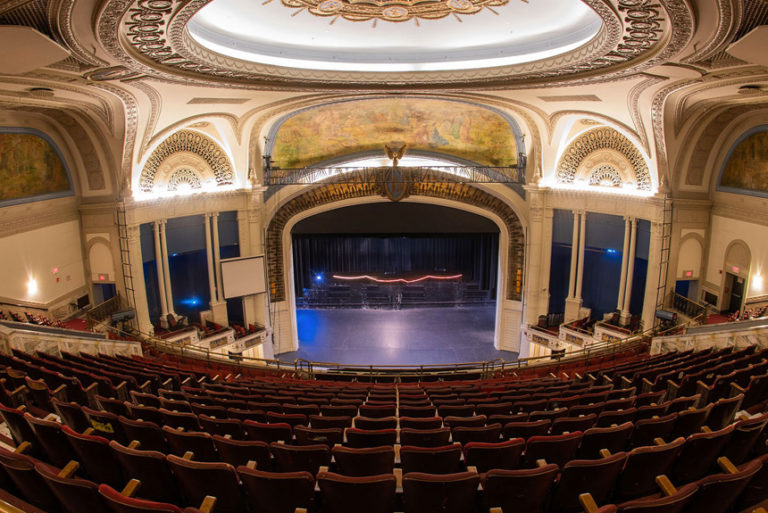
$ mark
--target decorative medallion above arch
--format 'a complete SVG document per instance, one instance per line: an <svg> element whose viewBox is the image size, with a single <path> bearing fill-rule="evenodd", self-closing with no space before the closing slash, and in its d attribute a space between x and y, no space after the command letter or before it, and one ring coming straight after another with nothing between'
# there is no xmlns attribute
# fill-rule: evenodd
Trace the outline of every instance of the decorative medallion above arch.
<svg viewBox="0 0 768 513"><path fill-rule="evenodd" d="M517 163L517 149L523 134L513 119L497 110L471 103L430 98L400 97L395 98L379 98L345 101L313 107L290 114L278 121L270 131L266 153L270 155L277 166L284 168L299 168L333 160L348 155L384 155L384 145L396 140L407 144L407 153L438 154L491 167L512 166Z"/></svg>
<svg viewBox="0 0 768 513"><path fill-rule="evenodd" d="M234 174L230 160L223 149L215 141L203 134L189 130L181 130L171 135L156 148L146 162L139 179L139 189L144 193L176 191L180 188L199 189L209 189L233 184Z"/></svg>
<svg viewBox="0 0 768 513"><path fill-rule="evenodd" d="M643 191L652 191L652 182L649 169L640 151L629 139L611 127L601 127L584 132L568 146L559 161L556 172L556 182L563 184L580 182L585 184L615 187L628 187Z"/></svg>

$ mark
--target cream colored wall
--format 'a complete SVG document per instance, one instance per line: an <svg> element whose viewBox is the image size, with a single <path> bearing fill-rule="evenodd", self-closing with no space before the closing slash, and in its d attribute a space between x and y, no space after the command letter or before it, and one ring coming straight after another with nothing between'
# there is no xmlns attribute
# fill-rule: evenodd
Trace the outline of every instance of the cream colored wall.
<svg viewBox="0 0 768 513"><path fill-rule="evenodd" d="M767 290L764 284L761 290L753 289L752 283L754 275L758 273L765 275L768 270L768 226L713 214L711 224L710 245L706 270L706 277L707 281L721 288L717 293L721 293L724 274L721 274L728 248L732 242L743 241L748 246L751 253L750 269L746 271L749 275L748 289L745 298L766 294Z"/></svg>
<svg viewBox="0 0 768 513"><path fill-rule="evenodd" d="M79 222L75 220L14 234L0 239L0 297L12 300L38 304L46 306L70 294L78 293L86 284L83 266L83 258ZM28 283L31 278L35 279L39 288L36 294L28 294ZM53 269L58 267L58 272L54 274Z"/></svg>

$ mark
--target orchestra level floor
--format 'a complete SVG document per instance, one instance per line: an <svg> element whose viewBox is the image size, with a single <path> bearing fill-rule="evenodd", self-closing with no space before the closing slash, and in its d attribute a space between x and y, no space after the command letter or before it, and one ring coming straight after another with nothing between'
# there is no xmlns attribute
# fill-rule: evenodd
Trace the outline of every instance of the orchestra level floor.
<svg viewBox="0 0 768 513"><path fill-rule="evenodd" d="M442 364L485 361L500 358L510 361L517 359L518 353L496 350L493 345L495 318L495 305L481 306L414 308L397 310L387 309L298 309L297 314L299 350L280 354L279 360L290 362L298 358L316 361L369 365L403 365Z"/></svg>

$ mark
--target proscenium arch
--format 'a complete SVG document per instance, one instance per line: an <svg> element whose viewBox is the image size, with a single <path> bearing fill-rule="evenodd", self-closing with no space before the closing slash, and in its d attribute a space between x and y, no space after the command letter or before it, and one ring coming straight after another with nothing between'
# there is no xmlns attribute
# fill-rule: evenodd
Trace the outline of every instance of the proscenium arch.
<svg viewBox="0 0 768 513"><path fill-rule="evenodd" d="M339 105L356 103L363 104L367 102L382 101L421 101L442 102L454 104L460 104L487 111L501 118L509 127L512 133L516 152L513 152L513 157L516 161L519 152L525 152L524 135L515 119L506 112L500 109L479 103L459 99L434 96L400 95L396 97L386 97L378 96L363 98L341 99L309 106L288 113L277 119L270 128L266 136L264 154L273 157L276 143L281 129L291 119L304 113ZM437 156L446 156L453 159L468 160L454 153L435 151L426 151L422 149L419 153ZM344 158L343 154L337 155L322 155L310 165L316 165ZM383 143L391 141L382 141L382 147L377 150L372 149L367 151L357 152L361 157L370 156L379 156L383 154ZM511 161L503 165L512 165ZM487 163L477 163L482 165ZM361 105L361 109L365 108Z"/></svg>
<svg viewBox="0 0 768 513"><path fill-rule="evenodd" d="M501 220L498 224L506 231L508 238L506 257L507 263L505 271L506 281L499 288L500 298L521 302L523 293L525 234L521 221L515 211L501 199L478 188L462 183L452 181L439 183L413 182L408 184L408 197L415 198L423 197L451 201L469 206L481 208L481 212L491 213ZM332 204L345 200L383 196L381 184L364 180L361 175L359 180L350 180L346 183L328 182L305 192L289 200L278 209L270 220L266 234L266 248L270 298L273 303L286 301L286 263L283 257L284 245L283 237L285 229L292 219L304 212L320 206Z"/></svg>
<svg viewBox="0 0 768 513"><path fill-rule="evenodd" d="M279 347L286 347L285 342L290 342L291 351L298 349L298 329L296 313L296 301L293 271L292 239L291 235L293 227L302 220L331 210L373 202L388 202L389 200L380 196L357 196L313 206L304 210L297 212L284 223L277 234L281 242L280 247L276 249L274 244L269 243L270 231L267 232L267 266L277 258L291 271L283 277L287 289L285 300L275 305L276 311L289 314L290 340L282 339L276 341ZM438 205L465 211L488 219L495 223L499 230L499 252L497 264L497 288L494 335L494 346L498 349L504 349L502 338L511 320L504 318L510 316L509 301L505 301L505 288L510 281L503 271L510 268L509 259L511 254L503 248L509 247L512 240L507 223L497 214L485 208L460 201L428 196L413 196L402 200L407 202ZM518 309L522 308L522 302L518 300Z"/></svg>

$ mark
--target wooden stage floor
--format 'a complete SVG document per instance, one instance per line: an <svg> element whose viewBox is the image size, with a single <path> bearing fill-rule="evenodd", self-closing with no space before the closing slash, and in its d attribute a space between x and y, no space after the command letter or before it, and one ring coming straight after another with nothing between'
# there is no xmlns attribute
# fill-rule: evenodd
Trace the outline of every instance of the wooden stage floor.
<svg viewBox="0 0 768 513"><path fill-rule="evenodd" d="M495 315L495 305L478 306L392 309L298 309L297 314L299 341L299 350L278 355L280 361L292 362L297 358L317 361L369 365L399 365L442 364L484 361L500 358L510 361L517 359L518 353L496 350L493 346Z"/></svg>

